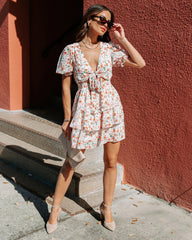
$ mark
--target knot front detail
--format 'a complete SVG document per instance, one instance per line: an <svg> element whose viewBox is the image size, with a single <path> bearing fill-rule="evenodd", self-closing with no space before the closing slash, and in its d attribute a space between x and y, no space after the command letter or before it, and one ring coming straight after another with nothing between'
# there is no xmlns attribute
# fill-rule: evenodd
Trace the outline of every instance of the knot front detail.
<svg viewBox="0 0 192 240"><path fill-rule="evenodd" d="M81 81L81 83L86 82L88 83L88 86L90 90L98 92L101 92L102 86L101 87L102 83L103 82L107 80L109 81L109 80L106 75L105 73L92 72L91 74L90 72L86 74L84 72L83 77L83 81Z"/></svg>
<svg viewBox="0 0 192 240"><path fill-rule="evenodd" d="M88 82L90 90L94 90L98 92L101 92L101 87L102 75L97 74L95 73L91 73L90 75L89 73Z"/></svg>

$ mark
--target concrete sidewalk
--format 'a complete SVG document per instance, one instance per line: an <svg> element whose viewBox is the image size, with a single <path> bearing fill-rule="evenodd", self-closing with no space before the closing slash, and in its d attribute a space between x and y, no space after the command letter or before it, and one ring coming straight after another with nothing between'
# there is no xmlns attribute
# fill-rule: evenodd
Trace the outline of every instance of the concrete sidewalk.
<svg viewBox="0 0 192 240"><path fill-rule="evenodd" d="M14 240L18 239L27 240L90 240L110 240L114 239L123 240L192 240L192 214L176 206L169 206L167 202L155 198L149 195L142 193L127 185L121 185L121 191L127 192L123 197L114 199L112 208L113 216L117 226L115 232L111 232L103 227L100 223L99 219L98 208L94 209L91 213L85 212L72 216L64 212L61 213L58 228L55 232L49 235L46 232L44 227L49 215L50 206L41 199L19 186L12 181L0 175L0 240Z"/></svg>

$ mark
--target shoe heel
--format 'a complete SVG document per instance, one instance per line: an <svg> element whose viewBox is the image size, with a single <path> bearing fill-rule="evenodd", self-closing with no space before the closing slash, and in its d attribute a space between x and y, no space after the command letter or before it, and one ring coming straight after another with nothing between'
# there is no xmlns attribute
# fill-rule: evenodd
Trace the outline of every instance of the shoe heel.
<svg viewBox="0 0 192 240"><path fill-rule="evenodd" d="M58 225L57 223L55 224L50 224L49 221L47 221L46 226L47 233L49 234L53 232L57 229ZM62 210L60 206L53 206L51 207L56 209L59 208L59 213L58 214L57 221L59 221L59 216Z"/></svg>
<svg viewBox="0 0 192 240"><path fill-rule="evenodd" d="M114 231L116 227L116 225L114 221L112 222L107 222L105 221L104 210L102 207L102 205L106 207L111 208L111 206L107 206L106 204L102 203L101 202L100 209L100 217L103 223L103 226L109 230L112 231Z"/></svg>
<svg viewBox="0 0 192 240"><path fill-rule="evenodd" d="M56 230L57 228L57 223L55 224L50 224L48 221L46 224L46 229L48 234L50 234Z"/></svg>
<svg viewBox="0 0 192 240"><path fill-rule="evenodd" d="M104 220L104 216L101 212L100 214L100 218L102 222Z"/></svg>

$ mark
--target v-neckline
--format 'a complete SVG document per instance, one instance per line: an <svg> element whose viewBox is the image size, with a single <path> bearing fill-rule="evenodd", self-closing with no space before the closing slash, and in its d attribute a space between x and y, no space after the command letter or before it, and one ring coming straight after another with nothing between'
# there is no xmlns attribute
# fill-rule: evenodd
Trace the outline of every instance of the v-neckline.
<svg viewBox="0 0 192 240"><path fill-rule="evenodd" d="M100 50L98 60L97 66L95 71L93 70L90 64L84 54L82 50L80 44L79 46L79 42L78 41L78 46L83 58L84 58L92 72L97 72L100 64L100 60L102 48L102 43L100 40Z"/></svg>

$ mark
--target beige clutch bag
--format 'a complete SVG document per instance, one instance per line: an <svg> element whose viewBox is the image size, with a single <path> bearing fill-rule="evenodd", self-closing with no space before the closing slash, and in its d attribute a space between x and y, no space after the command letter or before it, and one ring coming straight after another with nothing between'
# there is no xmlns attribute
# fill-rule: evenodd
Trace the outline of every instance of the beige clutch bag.
<svg viewBox="0 0 192 240"><path fill-rule="evenodd" d="M78 149L72 148L71 147L71 138L69 141L65 136L63 132L62 132L60 136L59 135L59 139L62 143L65 148L65 145L67 150L66 155L66 160L68 160L71 166L74 170L78 170L77 169L80 165L86 158L82 151Z"/></svg>

